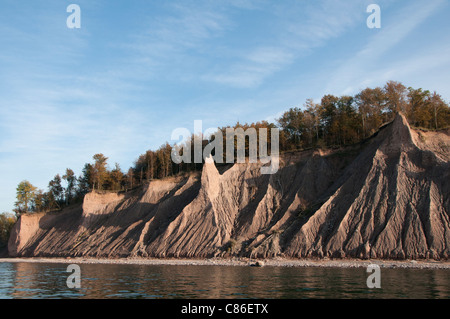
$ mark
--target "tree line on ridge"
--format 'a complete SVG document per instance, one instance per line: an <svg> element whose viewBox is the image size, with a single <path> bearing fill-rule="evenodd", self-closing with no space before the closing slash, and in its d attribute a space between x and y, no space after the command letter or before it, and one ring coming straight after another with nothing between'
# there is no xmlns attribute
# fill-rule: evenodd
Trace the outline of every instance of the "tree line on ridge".
<svg viewBox="0 0 450 319"><path fill-rule="evenodd" d="M339 147L359 143L374 134L382 125L391 121L398 112L404 114L411 126L429 130L438 130L448 128L450 124L450 106L436 92L408 87L399 82L389 81L383 87L367 88L352 96L345 96L324 95L318 104L309 98L303 106L290 108L274 124L265 121L249 124L236 123L232 128L256 128L280 128L280 152L315 148ZM48 184L47 191L39 189L26 180L20 182L16 189L17 199L14 210L17 216L26 213L59 210L69 205L80 202L89 191L126 191L136 188L153 179L159 179L202 169L202 163L174 163L171 159L172 145L166 142L157 151L150 150L139 156L132 166L125 173L117 162L111 170L108 165L108 158L102 154L94 154L92 163L85 163L80 176L76 176L72 169L67 168L63 175L57 174ZM227 126L219 128L225 142ZM209 138L203 141L204 146L213 140Z"/></svg>

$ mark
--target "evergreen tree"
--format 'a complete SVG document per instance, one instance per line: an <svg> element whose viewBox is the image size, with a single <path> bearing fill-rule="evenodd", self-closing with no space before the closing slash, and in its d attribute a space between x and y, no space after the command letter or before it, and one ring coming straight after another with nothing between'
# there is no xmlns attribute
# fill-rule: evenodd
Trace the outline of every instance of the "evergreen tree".
<svg viewBox="0 0 450 319"><path fill-rule="evenodd" d="M122 187L122 183L124 178L124 176L120 168L120 165L117 163L115 163L115 168L111 171L110 175L111 185L111 190L118 191L120 191Z"/></svg>
<svg viewBox="0 0 450 319"><path fill-rule="evenodd" d="M63 175L63 179L66 181L67 185L65 192L65 195L66 205L69 205L74 197L75 197L76 189L76 184L77 180L74 173L72 169L67 168L66 171L65 175Z"/></svg>
<svg viewBox="0 0 450 319"><path fill-rule="evenodd" d="M93 170L92 174L94 178L93 179L94 181L93 188L99 190L103 190L104 186L104 184L107 180L108 176L107 167L107 162L108 158L104 156L104 155L100 153L93 156L94 161Z"/></svg>
<svg viewBox="0 0 450 319"><path fill-rule="evenodd" d="M48 186L49 190L49 203L50 209L54 208L61 209L64 204L65 200L64 199L64 190L61 184L61 178L59 174L58 174L56 175L55 175L54 179L50 181Z"/></svg>
<svg viewBox="0 0 450 319"><path fill-rule="evenodd" d="M77 196L83 197L86 194L91 190L93 189L93 168L91 164L87 163L86 163L83 169L81 174L78 178L77 181L78 185L77 190Z"/></svg>

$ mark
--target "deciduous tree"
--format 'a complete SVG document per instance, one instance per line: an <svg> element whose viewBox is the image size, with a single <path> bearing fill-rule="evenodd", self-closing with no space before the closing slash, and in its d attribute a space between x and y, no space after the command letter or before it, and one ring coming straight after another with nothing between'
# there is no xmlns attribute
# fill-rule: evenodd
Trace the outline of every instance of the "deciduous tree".
<svg viewBox="0 0 450 319"><path fill-rule="evenodd" d="M17 201L15 203L15 208L14 210L17 216L31 211L32 204L34 199L35 199L36 193L37 188L28 181L24 180L25 181L20 182L16 190L16 197Z"/></svg>

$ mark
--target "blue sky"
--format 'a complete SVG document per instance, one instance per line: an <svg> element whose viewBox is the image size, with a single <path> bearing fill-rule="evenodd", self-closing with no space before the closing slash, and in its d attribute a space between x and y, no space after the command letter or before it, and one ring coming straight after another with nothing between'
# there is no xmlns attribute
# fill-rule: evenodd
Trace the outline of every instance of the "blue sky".
<svg viewBox="0 0 450 319"><path fill-rule="evenodd" d="M282 0L236 0L124 1L2 0L0 4L0 212L13 210L16 184L25 179L45 190L49 180L69 167L79 174L85 162L92 162L92 156L100 152L109 157L110 167L117 161L125 171L139 155L170 140L172 129L183 127L193 130L194 120L203 120L204 128L262 120L273 120L290 107L302 106L307 98L319 99L325 94L353 94L366 87L382 86L388 80L400 81L408 86L436 91L450 101L450 2L446 0L414 0L410 1L380 0ZM372 3L381 5L382 29L368 29L366 7ZM81 9L81 29L67 29L67 5L77 3Z"/></svg>

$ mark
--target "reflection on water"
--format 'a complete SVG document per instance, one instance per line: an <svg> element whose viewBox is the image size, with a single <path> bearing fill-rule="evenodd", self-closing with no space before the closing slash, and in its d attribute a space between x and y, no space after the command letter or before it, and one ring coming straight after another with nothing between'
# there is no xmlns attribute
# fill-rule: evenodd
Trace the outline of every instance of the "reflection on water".
<svg viewBox="0 0 450 319"><path fill-rule="evenodd" d="M367 274L364 268L351 269L331 268L293 268L271 267L257 268L247 267L203 266L168 266L81 264L81 289L69 289L66 285L67 277L71 274L66 272L67 265L62 264L16 263L0 263L0 298L221 298L268 298L272 299L293 298L450 298L450 270L395 269L381 269L381 289L369 289L366 285Z"/></svg>

